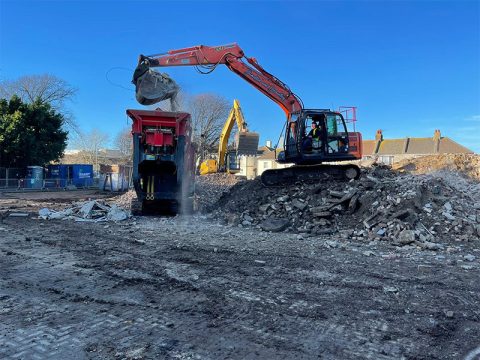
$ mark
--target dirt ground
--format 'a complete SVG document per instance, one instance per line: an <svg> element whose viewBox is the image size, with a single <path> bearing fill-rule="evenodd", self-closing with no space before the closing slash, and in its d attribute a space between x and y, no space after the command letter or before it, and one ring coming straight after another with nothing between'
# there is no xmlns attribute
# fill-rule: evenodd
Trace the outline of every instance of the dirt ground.
<svg viewBox="0 0 480 360"><path fill-rule="evenodd" d="M91 197L100 198L99 193L64 192L56 194L0 194L0 208L30 212L29 217L6 217L0 225L0 358L13 359L426 359L475 359L480 345L480 247L478 242L450 242L438 251L393 246L383 242L361 243L331 235L303 238L297 234L261 232L255 229L221 225L204 216L165 218L135 218L119 223L86 223L67 220L39 220L36 211L42 207Z"/></svg>

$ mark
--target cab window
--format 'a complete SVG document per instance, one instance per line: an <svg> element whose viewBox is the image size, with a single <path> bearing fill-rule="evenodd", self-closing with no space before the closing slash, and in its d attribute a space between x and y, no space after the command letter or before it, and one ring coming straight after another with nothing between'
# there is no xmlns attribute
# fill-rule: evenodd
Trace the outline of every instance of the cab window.
<svg viewBox="0 0 480 360"><path fill-rule="evenodd" d="M340 117L339 116L335 114L332 114L327 116L327 125L326 123L327 131L327 136L338 136L338 125L339 121L340 123L342 122Z"/></svg>

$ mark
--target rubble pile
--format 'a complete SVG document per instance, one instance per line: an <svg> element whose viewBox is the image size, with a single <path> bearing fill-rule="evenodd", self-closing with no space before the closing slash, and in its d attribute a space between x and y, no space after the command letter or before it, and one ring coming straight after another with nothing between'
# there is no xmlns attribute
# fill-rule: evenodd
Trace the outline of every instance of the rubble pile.
<svg viewBox="0 0 480 360"><path fill-rule="evenodd" d="M135 201L137 198L137 194L136 196L135 190L131 189L125 193L114 197L109 199L109 204L115 205L121 208L126 210L130 210L132 205L132 201Z"/></svg>
<svg viewBox="0 0 480 360"><path fill-rule="evenodd" d="M215 206L219 199L235 185L241 181L237 176L225 173L218 173L214 174L209 174L196 177L196 199L199 211L210 211Z"/></svg>
<svg viewBox="0 0 480 360"><path fill-rule="evenodd" d="M456 183L457 187L451 186L441 177L433 175L423 175L399 174L383 166L376 166L366 171L358 181L340 182L330 180L315 184L302 183L278 188L266 188L257 180L239 183L220 199L212 213L216 217L229 224L245 227L257 227L265 231L288 231L310 236L337 233L342 237L360 241L387 240L397 245L411 244L433 250L441 248L440 240L472 241L480 238L480 196L471 194L467 188L460 192L461 181ZM471 186L480 185L468 182ZM460 177L451 173L452 177Z"/></svg>
<svg viewBox="0 0 480 360"><path fill-rule="evenodd" d="M476 154L439 154L437 155L432 155L424 156L412 159L407 159L393 165L394 170L404 171L415 174L426 174L438 171L445 170L453 171L471 179L480 180L480 155Z"/></svg>
<svg viewBox="0 0 480 360"><path fill-rule="evenodd" d="M115 204L111 205L105 202L96 200L89 200L91 201L73 203L72 206L66 209L59 211L52 210L47 208L43 208L39 210L39 217L45 220L56 219L71 219L77 221L99 222L108 221L121 221L125 220L130 216L128 212L122 209Z"/></svg>

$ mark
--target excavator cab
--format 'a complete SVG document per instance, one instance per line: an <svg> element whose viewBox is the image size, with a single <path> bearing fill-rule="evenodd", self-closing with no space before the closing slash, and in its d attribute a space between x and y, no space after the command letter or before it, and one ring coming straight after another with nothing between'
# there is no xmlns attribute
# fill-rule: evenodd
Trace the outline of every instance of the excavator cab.
<svg viewBox="0 0 480 360"><path fill-rule="evenodd" d="M283 163L310 164L318 164L324 162L348 160L354 160L357 158L349 152L349 135L343 115L337 112L321 109L323 110L304 110L298 113L292 114L291 120L287 125L285 137L284 152L279 154L278 161Z"/></svg>
<svg viewBox="0 0 480 360"><path fill-rule="evenodd" d="M232 150L227 151L225 165L226 163L226 172L230 174L235 174L239 172L240 172L240 166L239 157L236 149L232 149Z"/></svg>
<svg viewBox="0 0 480 360"><path fill-rule="evenodd" d="M263 172L261 176L262 183L266 186L282 186L287 183L299 181L312 181L317 182L326 176L341 179L349 180L358 178L360 174L360 168L353 164L337 165L331 166L324 163L358 159L361 149L361 134L354 132L348 134L345 120L341 113L328 110L304 110L292 114L286 128L284 147L284 151L280 152L277 158L278 163L294 163L302 166L294 166L283 169L270 169ZM312 122L318 125L317 139L313 140L312 127Z"/></svg>

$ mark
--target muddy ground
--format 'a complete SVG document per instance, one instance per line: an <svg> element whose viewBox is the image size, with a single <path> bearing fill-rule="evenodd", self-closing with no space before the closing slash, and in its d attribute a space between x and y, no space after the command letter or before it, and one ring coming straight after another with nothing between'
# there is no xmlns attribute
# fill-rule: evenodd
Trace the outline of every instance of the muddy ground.
<svg viewBox="0 0 480 360"><path fill-rule="evenodd" d="M31 212L28 217L6 217L0 225L0 358L19 359L474 359L475 350L480 346L480 248L478 242L449 242L439 251L420 250L412 247L395 247L387 243L362 243L339 238L334 235L303 238L288 233L272 234L252 229L224 226L202 216L168 218L136 218L120 223L82 223L65 220L44 221L37 218L36 211L41 207L69 201L69 194L77 199L100 195L89 193L62 193L62 200L55 200L56 195L19 194L0 194L0 207Z"/></svg>

